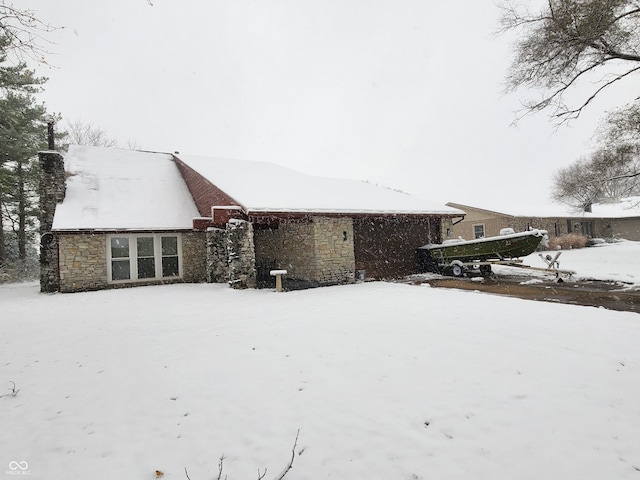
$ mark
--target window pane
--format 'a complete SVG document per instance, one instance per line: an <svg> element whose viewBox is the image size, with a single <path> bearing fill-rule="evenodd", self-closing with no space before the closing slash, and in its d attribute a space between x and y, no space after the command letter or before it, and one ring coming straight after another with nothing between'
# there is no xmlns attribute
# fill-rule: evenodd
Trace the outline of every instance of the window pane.
<svg viewBox="0 0 640 480"><path fill-rule="evenodd" d="M114 260L111 262L112 266L112 280L130 280L130 264L129 260Z"/></svg>
<svg viewBox="0 0 640 480"><path fill-rule="evenodd" d="M163 257L162 262L163 277L167 277L178 276L179 274L178 261L178 257Z"/></svg>
<svg viewBox="0 0 640 480"><path fill-rule="evenodd" d="M140 259L140 257L154 257L154 241L153 237L139 237L135 240L137 240L137 255Z"/></svg>
<svg viewBox="0 0 640 480"><path fill-rule="evenodd" d="M177 237L162 237L162 256L174 255L178 255L177 241Z"/></svg>
<svg viewBox="0 0 640 480"><path fill-rule="evenodd" d="M129 258L129 239L126 237L111 237L111 258Z"/></svg>
<svg viewBox="0 0 640 480"><path fill-rule="evenodd" d="M155 278L155 260L152 256L151 258L138 258L137 262L138 270L138 279L147 278Z"/></svg>

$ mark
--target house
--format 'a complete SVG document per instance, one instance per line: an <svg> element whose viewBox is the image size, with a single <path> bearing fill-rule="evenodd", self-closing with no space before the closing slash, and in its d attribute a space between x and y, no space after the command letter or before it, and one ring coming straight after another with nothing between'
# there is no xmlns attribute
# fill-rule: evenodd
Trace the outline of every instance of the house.
<svg viewBox="0 0 640 480"><path fill-rule="evenodd" d="M459 222L455 223L450 231L444 234L454 238L461 236L466 239L471 239L498 235L500 229L509 227L517 231L523 231L534 228L547 230L551 238L571 233L577 233L590 237L613 238L623 238L629 240L640 241L640 197L628 197L592 204L590 212L576 212L562 206L532 206L527 211L507 212L450 202L446 205L464 211L467 215Z"/></svg>
<svg viewBox="0 0 640 480"><path fill-rule="evenodd" d="M390 278L418 272L417 246L441 241L443 224L448 225L464 214L455 208L437 206L403 193L364 182L306 175L271 163L71 145L65 158L52 151L40 153L41 179L41 290L68 292L171 282L229 282L233 287L242 288L274 284L268 273L274 269L287 269L286 283L290 288L350 283L361 277Z"/></svg>

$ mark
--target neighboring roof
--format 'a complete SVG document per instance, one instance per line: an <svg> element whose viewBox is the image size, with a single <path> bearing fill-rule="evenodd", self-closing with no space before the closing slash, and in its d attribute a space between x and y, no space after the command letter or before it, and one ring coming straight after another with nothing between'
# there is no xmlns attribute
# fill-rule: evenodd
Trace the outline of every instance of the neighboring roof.
<svg viewBox="0 0 640 480"><path fill-rule="evenodd" d="M592 212L584 214L592 217L611 218L621 218L640 217L640 196L629 197L623 198L616 202L603 202L592 205Z"/></svg>
<svg viewBox="0 0 640 480"><path fill-rule="evenodd" d="M515 217L544 218L551 218L555 217L566 218L627 218L640 217L640 196L633 196L614 201L595 203L592 206L592 212L577 211L568 206L558 205L532 205L525 208L515 207L517 208L510 207L509 213L499 207L490 207L486 208L460 204L452 202L447 203L447 205L464 210L474 209L496 214Z"/></svg>
<svg viewBox="0 0 640 480"><path fill-rule="evenodd" d="M407 214L459 216L464 214L460 210L435 204L407 194L361 181L314 176L305 174L271 163L176 154L177 158L243 206L247 213L342 213L365 214Z"/></svg>
<svg viewBox="0 0 640 480"><path fill-rule="evenodd" d="M200 216L191 195L174 161L172 155L168 154L85 146L70 146L64 160L67 177L65 199L56 208L52 230L155 230L192 229L192 218Z"/></svg>
<svg viewBox="0 0 640 480"><path fill-rule="evenodd" d="M534 204L526 206L520 206L509 203L506 209L504 204L498 205L489 205L483 204L483 207L472 205L460 204L453 202L448 202L447 205L464 210L474 209L483 211L492 214L513 217L557 217L576 216L575 212L572 213L569 207L561 205L547 204Z"/></svg>

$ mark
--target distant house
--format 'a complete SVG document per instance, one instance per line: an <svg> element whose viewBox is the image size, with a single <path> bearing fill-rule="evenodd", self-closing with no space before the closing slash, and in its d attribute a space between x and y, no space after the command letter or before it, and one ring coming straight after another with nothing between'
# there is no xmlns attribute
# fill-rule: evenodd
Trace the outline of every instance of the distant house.
<svg viewBox="0 0 640 480"><path fill-rule="evenodd" d="M358 181L310 176L270 163L105 148L72 146L64 159L55 152L41 152L41 290L68 292L171 282L228 282L237 289L272 284L270 270L287 269L285 280L289 286L315 286L355 282L358 277L389 278L414 273L418 270L416 248L427 243L442 241L442 224L449 225L464 214L455 208L435 206L406 194Z"/></svg>
<svg viewBox="0 0 640 480"><path fill-rule="evenodd" d="M530 207L527 212L515 212L509 213L450 202L446 206L463 210L466 214L463 220L454 224L448 235L454 237L461 236L466 239L471 239L498 235L500 229L509 227L517 231L523 231L533 228L548 230L550 237L560 236L569 233L578 233L589 237L612 238L622 238L640 242L640 197L625 198L593 204L590 212L573 212L565 207Z"/></svg>

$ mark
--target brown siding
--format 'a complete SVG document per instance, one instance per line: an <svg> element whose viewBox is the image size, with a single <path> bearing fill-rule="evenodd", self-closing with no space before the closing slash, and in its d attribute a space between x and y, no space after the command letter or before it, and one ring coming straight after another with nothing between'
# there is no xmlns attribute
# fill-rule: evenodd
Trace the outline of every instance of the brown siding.
<svg viewBox="0 0 640 480"><path fill-rule="evenodd" d="M439 243L441 239L441 219L437 217L416 218L398 217L374 217L354 220L353 228L354 232L354 246L356 270L364 270L366 277L379 278L391 278L409 275L419 271L418 263L417 248L429 243Z"/></svg>
<svg viewBox="0 0 640 480"><path fill-rule="evenodd" d="M200 215L207 217L211 217L211 207L216 206L241 206L238 202L210 182L188 166L176 158L175 161L182 176L186 183L199 211Z"/></svg>
<svg viewBox="0 0 640 480"><path fill-rule="evenodd" d="M550 237L559 236L564 235L568 233L567 218L554 218L532 217L515 217L505 226L512 228L517 232L526 231L528 227L547 231Z"/></svg>
<svg viewBox="0 0 640 480"><path fill-rule="evenodd" d="M465 211L466 215L463 221L456 224L453 228L453 238L461 237L467 240L474 239L474 225L484 225L485 237L498 236L502 228L512 228L517 232L521 232L533 228L547 230L551 236L554 236L556 231L561 235L567 233L567 224L566 219L545 217L530 217L514 216L471 207L454 204L448 204Z"/></svg>
<svg viewBox="0 0 640 480"><path fill-rule="evenodd" d="M464 207L467 214L462 222L457 223L453 228L453 238L461 237L467 240L474 239L474 225L484 225L485 237L495 236L499 234L500 229L507 227L513 218L506 215L495 214L482 210L477 210Z"/></svg>
<svg viewBox="0 0 640 480"><path fill-rule="evenodd" d="M640 218L634 217L636 218L618 219L612 219L608 224L609 228L604 230L609 232L609 236L615 236L633 241L640 241Z"/></svg>

